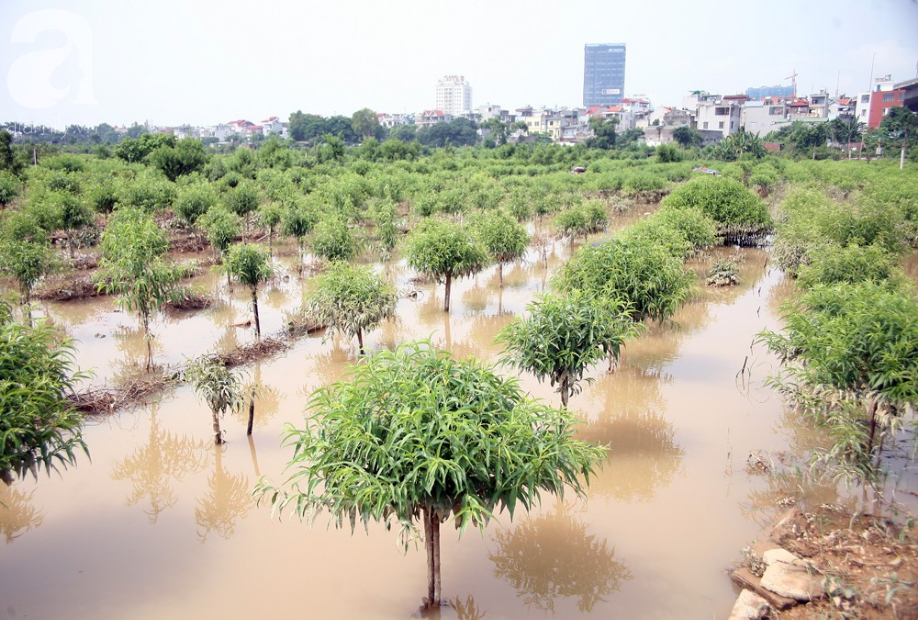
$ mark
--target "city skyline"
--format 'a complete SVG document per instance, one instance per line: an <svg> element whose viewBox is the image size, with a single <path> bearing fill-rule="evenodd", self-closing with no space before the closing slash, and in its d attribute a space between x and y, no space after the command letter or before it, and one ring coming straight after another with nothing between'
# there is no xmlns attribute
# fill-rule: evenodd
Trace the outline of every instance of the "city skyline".
<svg viewBox="0 0 918 620"><path fill-rule="evenodd" d="M918 51L918 4L909 0L839 1L830 10L779 0L764 7L737 6L723 0L688 6L680 2L650 2L638 7L615 7L589 0L577 14L526 22L526 28L500 28L526 14L527 4L513 0L498 6L474 1L457 10L410 1L381 5L354 0L337 5L288 5L271 0L254 5L241 2L200 2L191 6L172 0L152 5L126 5L100 0L75 8L62 0L7 0L0 8L0 71L6 77L0 89L0 121L51 125L148 122L155 125L210 124L241 118L287 117L296 110L330 116L368 107L378 112L401 113L434 108L433 84L444 75L464 75L475 87L475 105L498 104L504 107L578 105L582 99L584 43L613 40L628 45L626 96L642 94L659 106L678 105L689 90L741 94L747 87L789 84L785 78L795 72L800 95L824 89L852 94L868 90L870 78L888 74L899 80L914 78ZM443 24L456 36L487 29L488 35L475 44L447 43Z"/></svg>

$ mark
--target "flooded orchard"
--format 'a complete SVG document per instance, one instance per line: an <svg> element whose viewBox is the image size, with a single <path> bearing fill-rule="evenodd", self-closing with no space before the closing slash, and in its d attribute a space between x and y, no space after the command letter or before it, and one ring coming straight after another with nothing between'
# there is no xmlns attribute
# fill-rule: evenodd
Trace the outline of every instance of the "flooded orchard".
<svg viewBox="0 0 918 620"><path fill-rule="evenodd" d="M187 386L176 387L137 407L89 420L84 433L91 455L64 472L2 486L0 525L5 541L0 562L0 617L56 618L260 617L267 614L298 617L397 618L416 615L426 579L423 545L402 553L394 532L372 523L367 532L334 529L321 514L312 528L291 518L272 518L269 506L257 506L250 493L261 475L279 484L293 449L280 446L285 424L302 425L304 404L314 389L337 379L358 356L356 343L315 334L299 339L284 353L245 366L246 378L264 386L256 404L254 435L246 438L244 413L223 421L227 444L213 446L209 413ZM480 533L444 530L442 538L444 615L465 618L518 618L553 612L559 617L726 617L737 594L724 571L775 513L767 478L747 471L748 457L790 449L800 439L776 395L762 383L778 366L753 339L762 328L776 326L776 310L787 289L762 250L721 248L688 264L702 275L717 254L741 254L741 285L715 290L698 281L694 297L673 318L626 345L620 368L610 375L600 363L570 405L585 420L577 435L610 446L609 457L590 485L587 499L547 497L532 513L501 514ZM531 250L525 262L505 269L503 290L495 267L454 284L451 313L442 312L443 286L418 281L402 261L377 265L399 288L398 320L366 335L371 351L422 337L457 354L495 362L501 352L493 338L539 292L570 253L569 243L556 243L544 257ZM177 366L200 353L229 350L252 341L247 290L239 286L228 292L225 277L205 274L194 283L217 301L205 311L167 313L154 324L156 363ZM42 312L76 339L78 365L95 373L89 383L100 385L136 371L146 347L134 317L114 310L111 297L43 305ZM287 316L300 305L309 276L299 277L292 258L281 257L275 277L261 295L263 332L282 333ZM559 394L524 373L522 385L534 395L558 405Z"/></svg>

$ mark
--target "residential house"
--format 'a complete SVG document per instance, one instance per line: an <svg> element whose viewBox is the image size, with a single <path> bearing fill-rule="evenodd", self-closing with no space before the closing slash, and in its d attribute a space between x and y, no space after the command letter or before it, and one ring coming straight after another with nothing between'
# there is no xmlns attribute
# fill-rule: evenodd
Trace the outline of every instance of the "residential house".
<svg viewBox="0 0 918 620"><path fill-rule="evenodd" d="M797 99L789 102L787 105L787 117L792 120L799 120L810 117L810 107L809 102L805 99Z"/></svg>
<svg viewBox="0 0 918 620"><path fill-rule="evenodd" d="M409 125L414 123L414 115L400 114L378 113L377 118L380 126L385 127L390 129L396 126L403 125Z"/></svg>
<svg viewBox="0 0 918 620"><path fill-rule="evenodd" d="M254 124L249 121L243 119L229 122L227 124L233 132L233 133L244 137L248 136Z"/></svg>
<svg viewBox="0 0 918 620"><path fill-rule="evenodd" d="M511 123L516 120L516 116L510 113L508 110L502 109L500 105L487 104L478 107L478 111L477 114L481 121L486 121L492 118L496 118L505 123Z"/></svg>
<svg viewBox="0 0 918 620"><path fill-rule="evenodd" d="M698 101L696 116L696 124L698 129L707 140L718 140L737 132L742 125L741 115L743 104L749 100L745 95L731 95L721 97L717 95L709 95Z"/></svg>
<svg viewBox="0 0 918 620"><path fill-rule="evenodd" d="M828 113L828 119L833 120L836 118L854 118L856 111L856 98L850 98L843 96L830 101Z"/></svg>
<svg viewBox="0 0 918 620"><path fill-rule="evenodd" d="M873 90L868 93L859 93L856 109L856 116L859 121L865 123L868 128L877 129L890 108L905 105L906 89L898 88L889 75L875 79Z"/></svg>
<svg viewBox="0 0 918 620"><path fill-rule="evenodd" d="M207 135L201 137L215 137L220 142L225 142L229 137L235 133L234 128L228 124L221 123L212 127L208 127L205 131Z"/></svg>
<svg viewBox="0 0 918 620"><path fill-rule="evenodd" d="M551 110L541 109L536 109L530 106L516 109L516 116L518 120L524 122L527 126L527 133L531 134L542 133L548 133L548 126L546 120L551 114Z"/></svg>
<svg viewBox="0 0 918 620"><path fill-rule="evenodd" d="M284 132L285 124L279 120L277 116L272 116L261 122L262 131L264 136L266 137L273 134L277 134L282 135Z"/></svg>
<svg viewBox="0 0 918 620"><path fill-rule="evenodd" d="M648 146L652 146L656 147L661 145L670 143L674 141L673 133L677 126L662 125L650 125L644 129L644 143Z"/></svg>
<svg viewBox="0 0 918 620"><path fill-rule="evenodd" d="M741 126L748 132L763 137L776 130L778 126L786 122L787 107L784 102L777 103L772 101L748 101L743 104L741 115Z"/></svg>
<svg viewBox="0 0 918 620"><path fill-rule="evenodd" d="M809 95L809 117L827 119L830 105L830 99L827 91L823 90L818 93Z"/></svg>
<svg viewBox="0 0 918 620"><path fill-rule="evenodd" d="M895 84L894 89L902 92L900 92L899 100L902 101L904 106L907 107L914 112L918 113L918 78L908 80Z"/></svg>
<svg viewBox="0 0 918 620"><path fill-rule="evenodd" d="M650 117L654 110L650 101L642 97L626 98L622 99L621 104L623 111L622 117L620 121L619 131L627 131L637 127L644 128L650 125Z"/></svg>
<svg viewBox="0 0 918 620"><path fill-rule="evenodd" d="M176 139L180 140L183 139L197 137L197 130L189 125L183 125L181 126L174 127L172 132Z"/></svg>
<svg viewBox="0 0 918 620"><path fill-rule="evenodd" d="M453 120L452 115L446 113L441 110L427 110L415 114L414 124L420 127L433 125L444 122L449 122Z"/></svg>
<svg viewBox="0 0 918 620"><path fill-rule="evenodd" d="M695 109L690 110L674 108L662 108L661 124L675 127L682 126L695 126ZM651 123L655 120L655 116L651 116Z"/></svg>

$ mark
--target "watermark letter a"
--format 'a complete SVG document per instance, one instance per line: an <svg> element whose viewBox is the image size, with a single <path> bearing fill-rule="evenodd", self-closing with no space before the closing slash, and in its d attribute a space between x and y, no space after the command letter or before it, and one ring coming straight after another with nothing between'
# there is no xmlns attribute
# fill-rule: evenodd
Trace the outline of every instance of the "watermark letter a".
<svg viewBox="0 0 918 620"><path fill-rule="evenodd" d="M92 30L87 20L78 14L63 10L42 10L29 13L21 18L13 28L11 43L34 43L40 33L47 31L61 31L66 38L66 44L60 47L24 53L11 63L7 78L7 85L12 99L22 106L31 109L47 109L56 105L62 100L75 104L96 104L92 89ZM52 82L52 74L66 62L71 69L64 74L69 83L63 88L57 88Z"/></svg>

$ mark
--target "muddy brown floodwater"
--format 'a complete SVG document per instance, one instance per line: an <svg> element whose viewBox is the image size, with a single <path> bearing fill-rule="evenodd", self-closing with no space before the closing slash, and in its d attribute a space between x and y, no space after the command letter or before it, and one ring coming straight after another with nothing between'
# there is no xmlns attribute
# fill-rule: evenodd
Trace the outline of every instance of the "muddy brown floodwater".
<svg viewBox="0 0 918 620"><path fill-rule="evenodd" d="M212 446L209 411L183 386L144 406L88 422L84 436L92 455L65 472L0 486L0 611L0 618L114 619L307 617L314 618L406 618L415 614L424 591L426 567L422 548L403 554L393 533L373 524L367 533L335 530L320 516L312 528L295 520L271 518L269 508L252 503L251 489L262 474L279 483L292 450L280 446L285 424L300 424L305 401L313 389L336 379L357 356L356 344L310 335L282 355L245 368L249 376L265 385L251 442L246 439L243 416L225 420L226 446ZM442 537L443 594L453 602L443 617L502 619L540 615L639 618L726 618L737 594L724 571L777 510L765 479L745 471L749 453L775 453L806 445L803 433L763 381L778 368L774 359L753 342L756 332L777 325L777 306L789 290L761 250L744 250L740 286L716 290L704 288L668 323L626 346L621 368L610 376L601 363L570 406L585 419L580 436L612 446L607 462L590 487L587 500L545 498L542 506L511 521L504 513L480 534L471 530L460 540L450 527ZM458 355L497 359L494 335L536 295L571 251L567 243L552 246L546 265L534 251L527 262L504 270L505 288L499 291L495 267L454 285L451 314L441 312L443 287L416 283L403 262L379 266L405 294L398 305L398 321L366 336L370 350L424 337ZM170 312L154 325L156 363L178 365L190 356L252 342L252 329L232 326L248 318L248 293L240 287L228 294L224 278L203 275L195 284L218 299L214 307L198 312ZM95 370L94 385L129 374L144 354L135 318L113 310L110 297L45 306L41 310L78 340L78 364ZM301 304L302 288L289 260L260 297L264 333L282 331L287 313ZM557 404L559 396L527 374L522 382L533 394ZM712 260L710 256L689 265L702 272ZM714 255L738 252L722 247Z"/></svg>

